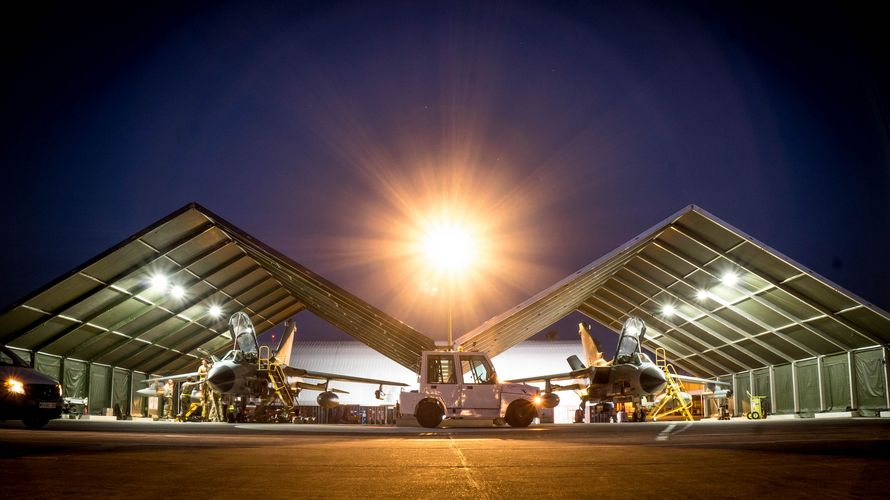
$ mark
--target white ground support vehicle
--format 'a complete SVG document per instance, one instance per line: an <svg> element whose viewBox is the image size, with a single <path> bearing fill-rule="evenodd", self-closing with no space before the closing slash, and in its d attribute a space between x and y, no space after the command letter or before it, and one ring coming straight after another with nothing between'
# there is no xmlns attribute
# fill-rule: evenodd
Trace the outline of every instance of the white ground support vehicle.
<svg viewBox="0 0 890 500"><path fill-rule="evenodd" d="M414 416L422 427L434 428L449 420L486 420L498 425L508 424L514 427L527 427L539 415L535 402L539 394L539 388L530 385L517 383L499 383L490 359L485 353L450 351L424 351L421 358L420 390L400 393L399 407L402 417Z"/></svg>

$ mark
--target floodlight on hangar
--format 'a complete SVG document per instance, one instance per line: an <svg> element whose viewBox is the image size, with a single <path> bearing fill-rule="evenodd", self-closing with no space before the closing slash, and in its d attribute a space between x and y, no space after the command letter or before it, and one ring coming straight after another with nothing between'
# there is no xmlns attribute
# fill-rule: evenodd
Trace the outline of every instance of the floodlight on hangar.
<svg viewBox="0 0 890 500"><path fill-rule="evenodd" d="M150 277L150 284L151 288L155 290L162 291L166 289L169 283L168 279L165 275L161 274L156 274Z"/></svg>
<svg viewBox="0 0 890 500"><path fill-rule="evenodd" d="M707 290L701 289L696 292L696 296L697 300L702 301L702 302L708 299L710 295L710 294Z"/></svg>
<svg viewBox="0 0 890 500"><path fill-rule="evenodd" d="M662 312L663 316L668 317L672 317L676 312L676 310L674 306L670 304L665 304L662 308Z"/></svg>
<svg viewBox="0 0 890 500"><path fill-rule="evenodd" d="M174 298L179 299L183 298L185 294L185 291L183 287L179 285L175 285L170 288L170 293Z"/></svg>
<svg viewBox="0 0 890 500"><path fill-rule="evenodd" d="M220 317L222 314L222 309L220 306L216 305L211 305L213 306L210 306L208 311L211 317Z"/></svg>
<svg viewBox="0 0 890 500"><path fill-rule="evenodd" d="M723 273L720 279L722 284L729 287L735 286L737 283L739 278L738 274L734 271L730 270Z"/></svg>

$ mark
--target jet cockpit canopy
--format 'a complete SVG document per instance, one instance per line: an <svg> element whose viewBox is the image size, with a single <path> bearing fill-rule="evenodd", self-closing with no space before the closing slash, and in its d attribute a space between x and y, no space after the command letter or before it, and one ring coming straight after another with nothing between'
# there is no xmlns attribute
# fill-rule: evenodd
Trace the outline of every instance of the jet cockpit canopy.
<svg viewBox="0 0 890 500"><path fill-rule="evenodd" d="M619 339L618 347L615 359L617 363L637 363L641 362L642 356L642 342L644 339L646 327L643 321L639 318L631 315L624 323Z"/></svg>
<svg viewBox="0 0 890 500"><path fill-rule="evenodd" d="M254 327L249 317L243 312L237 312L231 316L229 323L229 327L234 343L233 349L242 351L246 355L251 354L256 355L258 351L258 344Z"/></svg>

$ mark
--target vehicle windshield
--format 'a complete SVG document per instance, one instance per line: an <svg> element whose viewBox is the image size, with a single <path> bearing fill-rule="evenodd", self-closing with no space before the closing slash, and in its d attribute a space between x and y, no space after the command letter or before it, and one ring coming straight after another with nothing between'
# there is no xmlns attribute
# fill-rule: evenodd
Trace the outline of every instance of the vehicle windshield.
<svg viewBox="0 0 890 500"><path fill-rule="evenodd" d="M462 355L460 358L464 384L494 384L494 371L492 366L484 356L472 355Z"/></svg>
<svg viewBox="0 0 890 500"><path fill-rule="evenodd" d="M0 366L14 366L27 367L28 365L11 350L4 346L0 346Z"/></svg>

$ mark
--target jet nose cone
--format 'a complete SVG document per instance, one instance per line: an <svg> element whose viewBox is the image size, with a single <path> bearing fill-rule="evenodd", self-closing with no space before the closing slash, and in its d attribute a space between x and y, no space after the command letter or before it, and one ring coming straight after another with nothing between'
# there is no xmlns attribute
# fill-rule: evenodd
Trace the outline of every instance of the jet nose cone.
<svg viewBox="0 0 890 500"><path fill-rule="evenodd" d="M655 366L648 366L643 369L640 375L640 387L648 394L653 394L660 393L663 389L666 383L666 379L664 373Z"/></svg>
<svg viewBox="0 0 890 500"><path fill-rule="evenodd" d="M223 365L219 366L214 366L208 373L206 382L215 392L222 393L228 393L233 388L235 381L235 375L233 370L228 366Z"/></svg>

